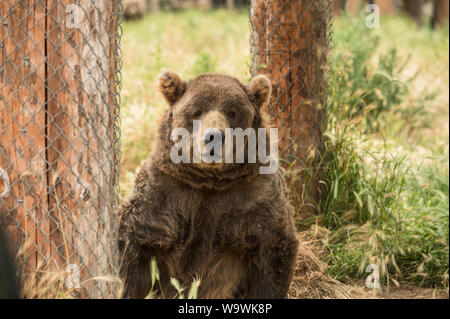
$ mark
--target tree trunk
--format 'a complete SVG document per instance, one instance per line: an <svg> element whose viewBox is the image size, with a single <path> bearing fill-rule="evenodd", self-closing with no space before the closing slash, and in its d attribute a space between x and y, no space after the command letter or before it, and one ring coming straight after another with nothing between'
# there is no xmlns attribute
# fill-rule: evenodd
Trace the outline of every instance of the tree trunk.
<svg viewBox="0 0 450 319"><path fill-rule="evenodd" d="M332 9L329 5L329 1L321 0L312 5L310 1L303 0L287 1L289 0L275 1L252 0L251 20L253 28L252 41L252 50L253 54L252 69L253 75L260 73L266 74L271 80L273 87L273 96L267 110L271 117L273 127L278 128L280 157L292 168L289 173L293 188L294 199L300 206L302 213L317 213L320 209L319 174L319 165L324 147L322 137L325 121L326 87L326 74L328 62L328 19Z"/></svg>
<svg viewBox="0 0 450 319"><path fill-rule="evenodd" d="M34 269L45 260L50 249L47 239L49 224L47 212L46 142L44 131L46 121L45 104L46 99L45 80L46 67L45 62L45 1L9 1L0 5L0 17L5 17L0 28L0 224L5 225L6 230L16 246L15 250L26 248L24 255L24 262Z"/></svg>
<svg viewBox="0 0 450 319"><path fill-rule="evenodd" d="M366 6L366 1L362 0L346 0L346 8L350 15L355 16L359 14L362 10L364 6L365 4Z"/></svg>
<svg viewBox="0 0 450 319"><path fill-rule="evenodd" d="M404 0L403 3L403 8L406 13L410 16L420 25L423 23L423 9L424 1L422 0ZM448 0L445 1L448 3Z"/></svg>
<svg viewBox="0 0 450 319"><path fill-rule="evenodd" d="M381 15L394 15L396 12L396 8L395 1L393 0L375 0L374 3L375 4L379 6Z"/></svg>
<svg viewBox="0 0 450 319"><path fill-rule="evenodd" d="M449 1L447 0L434 0L434 10L433 25L436 26L441 26L448 22L449 20Z"/></svg>
<svg viewBox="0 0 450 319"><path fill-rule="evenodd" d="M373 3L379 6L381 16L382 15L392 15L396 13L397 12L395 2L395 0L374 0L370 1L366 0L347 0L346 3L346 7L349 13L354 16L359 14L360 12L364 11L365 7L370 3Z"/></svg>
<svg viewBox="0 0 450 319"><path fill-rule="evenodd" d="M158 12L160 9L160 0L147 0L147 10L153 12Z"/></svg>
<svg viewBox="0 0 450 319"><path fill-rule="evenodd" d="M26 247L24 261L32 270L64 272L67 268L80 273L80 284L93 277L112 274L114 262L113 225L113 204L115 196L115 151L116 85L116 31L118 14L116 0L81 0L75 5L72 0L56 0L22 1L10 0L0 6L0 16L6 18L0 32L0 177L0 222L5 225L17 248ZM90 280L81 286L80 297L108 297L110 284L105 281Z"/></svg>
<svg viewBox="0 0 450 319"><path fill-rule="evenodd" d="M48 125L48 160L49 164L48 179L50 192L49 197L49 211L53 221L50 226L50 240L55 243L52 247L52 254L56 260L79 266L82 277L86 278L112 273L113 247L111 242L113 210L111 197L114 191L112 187L114 174L113 161L113 123L114 112L112 95L115 91L115 73L114 56L115 22L112 18L115 1L99 0L93 2L89 0L80 1L80 6L87 16L77 28L61 27L66 15L65 8L72 0L48 0L49 15L54 18L48 19L49 40L48 45L48 81L49 100L47 105L50 118ZM91 281L86 288L86 294L96 283ZM63 248L60 243L65 241L68 246ZM106 288L106 282L97 283Z"/></svg>
<svg viewBox="0 0 450 319"><path fill-rule="evenodd" d="M339 16L341 13L345 8L345 0L333 0L333 12L335 16Z"/></svg>
<svg viewBox="0 0 450 319"><path fill-rule="evenodd" d="M226 6L228 10L234 10L235 6L234 5L234 0L226 0Z"/></svg>

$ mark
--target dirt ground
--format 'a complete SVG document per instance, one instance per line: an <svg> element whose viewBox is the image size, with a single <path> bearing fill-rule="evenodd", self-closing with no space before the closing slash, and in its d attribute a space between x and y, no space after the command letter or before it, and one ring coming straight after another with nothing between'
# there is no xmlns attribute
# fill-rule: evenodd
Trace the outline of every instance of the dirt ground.
<svg viewBox="0 0 450 319"><path fill-rule="evenodd" d="M400 284L400 287L392 287L387 290L383 290L372 292L368 291L366 288L365 295L360 297L366 299L449 299L449 294L447 290L431 289L415 287L411 285L407 284ZM355 298L359 298L356 293Z"/></svg>
<svg viewBox="0 0 450 319"><path fill-rule="evenodd" d="M389 287L383 287L379 289L370 289L366 288L364 282L347 284L342 283L332 278L326 274L327 265L321 260L321 256L326 253L322 243L320 231L313 237L309 231L297 233L300 245L297 260L297 265L292 284L289 293L289 298L296 299L449 299L449 291L439 289L419 288L407 283L399 283L399 287L392 285Z"/></svg>

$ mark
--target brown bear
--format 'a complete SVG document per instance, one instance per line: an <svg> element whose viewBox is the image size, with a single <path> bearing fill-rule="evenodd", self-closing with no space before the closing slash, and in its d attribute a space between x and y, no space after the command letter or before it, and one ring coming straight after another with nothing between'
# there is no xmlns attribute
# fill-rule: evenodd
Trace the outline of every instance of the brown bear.
<svg viewBox="0 0 450 319"><path fill-rule="evenodd" d="M259 174L260 162L228 163L174 163L169 155L175 143L171 137L171 130L181 127L193 132L193 120L201 120L204 128L267 128L261 109L268 103L271 95L271 83L265 75L255 76L247 86L232 76L216 74L201 75L187 82L182 80L173 71L165 71L158 77L158 87L170 106L160 126L156 147L137 175L133 192L121 206L118 245L120 256L120 273L123 283L122 298L145 298L151 289L151 274L150 263L152 256L156 259L160 274L159 297L174 297L177 293L170 283L170 278L177 278L183 287L188 287L194 278L199 278L201 283L198 289L198 298L285 298L292 279L298 243L293 218L293 209L288 200L287 187L282 169L273 174Z"/></svg>

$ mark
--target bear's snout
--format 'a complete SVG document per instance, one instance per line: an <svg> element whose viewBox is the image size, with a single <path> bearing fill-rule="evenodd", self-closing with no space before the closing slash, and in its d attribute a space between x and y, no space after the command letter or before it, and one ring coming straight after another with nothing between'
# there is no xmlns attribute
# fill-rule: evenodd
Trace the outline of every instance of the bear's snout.
<svg viewBox="0 0 450 319"><path fill-rule="evenodd" d="M225 134L223 130L215 129L208 129L205 133L203 137L203 141L205 144L209 144L209 143L221 141L222 145L224 145L225 141Z"/></svg>
<svg viewBox="0 0 450 319"><path fill-rule="evenodd" d="M199 143L197 145L199 153L203 155L201 160L205 162L205 158L209 158L205 163L211 164L215 161L215 164L220 164L222 157L222 153L218 149L222 150L225 144L225 130L229 127L229 123L223 113L214 109L203 116L200 121L199 135L197 135L196 139Z"/></svg>
<svg viewBox="0 0 450 319"><path fill-rule="evenodd" d="M207 129L204 134L203 139L204 145L207 145L211 143L215 143L213 144L219 143L220 147L223 147L225 144L225 134L223 130L215 129L217 128L213 128L211 129ZM215 148L213 147L208 151L204 153L204 156L209 156L213 157L216 155ZM222 154L217 154L218 155L222 156L220 155Z"/></svg>

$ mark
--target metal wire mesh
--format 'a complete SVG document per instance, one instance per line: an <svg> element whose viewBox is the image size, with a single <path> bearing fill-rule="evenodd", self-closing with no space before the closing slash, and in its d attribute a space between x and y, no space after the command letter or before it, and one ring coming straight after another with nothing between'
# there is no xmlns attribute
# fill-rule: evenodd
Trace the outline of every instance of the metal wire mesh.
<svg viewBox="0 0 450 319"><path fill-rule="evenodd" d="M91 279L99 276L114 275L117 263L114 242L116 225L114 212L118 202L118 176L120 167L119 120L121 69L120 46L121 31L119 22L122 1L92 0L3 0L0 9L0 222L6 229L17 251L22 250L24 263L32 270L59 271L71 270L71 275L80 274L79 297L115 297L114 286L105 281ZM323 150L322 134L324 128L328 51L332 0L310 1L303 0L289 1L252 0L250 5L252 56L252 74L264 73L271 78L273 85L273 98L267 110L274 126L279 128L280 154L287 164L298 169L301 182L297 194L304 204L303 208L318 209L318 186L321 157Z"/></svg>
<svg viewBox="0 0 450 319"><path fill-rule="evenodd" d="M116 264L114 248L115 217L114 212L118 202L118 182L120 151L119 138L120 41L121 33L119 25L121 1L95 0L2 0L0 8L0 222L6 229L16 251L22 250L22 258L29 271L69 271L76 284L80 284L79 297L113 297L113 286L106 281L88 279L114 274Z"/></svg>
<svg viewBox="0 0 450 319"><path fill-rule="evenodd" d="M271 79L273 87L272 99L267 109L273 126L278 128L280 156L287 167L291 167L291 181L294 185L294 196L302 212L317 212L320 208L320 180L322 156L324 149L322 138L325 125L325 110L327 94L327 78L329 47L333 1L329 0L312 1L308 0L283 0L279 1L253 0L250 7L252 62L252 75L263 73Z"/></svg>

